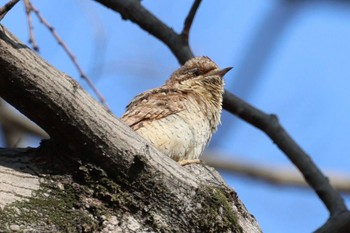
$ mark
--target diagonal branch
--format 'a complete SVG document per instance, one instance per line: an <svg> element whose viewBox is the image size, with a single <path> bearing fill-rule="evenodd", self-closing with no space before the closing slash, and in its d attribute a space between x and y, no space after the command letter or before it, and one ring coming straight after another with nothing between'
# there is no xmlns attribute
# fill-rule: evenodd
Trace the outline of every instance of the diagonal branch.
<svg viewBox="0 0 350 233"><path fill-rule="evenodd" d="M36 42L33 31L32 16L31 18L32 7L30 2L28 1L30 0L24 0L25 11L26 13L28 26L29 32L29 42L32 46L33 49L37 52L39 52L39 47L37 43Z"/></svg>
<svg viewBox="0 0 350 233"><path fill-rule="evenodd" d="M233 114L264 131L288 157L298 168L308 183L315 191L326 206L329 211L331 216L347 211L343 198L330 184L328 180L322 173L307 154L300 147L288 134L278 122L277 118L273 115L268 115L240 99L226 90L224 97L224 108ZM128 1L116 0L94 0L104 5L121 14L124 19L130 20L160 40L169 47L181 64L193 56L193 54L187 42L183 40L182 36L178 34L158 19L141 5L139 1L133 0Z"/></svg>
<svg viewBox="0 0 350 233"><path fill-rule="evenodd" d="M11 0L2 7L0 9L0 22L12 8L19 0Z"/></svg>
<svg viewBox="0 0 350 233"><path fill-rule="evenodd" d="M186 18L184 23L184 27L181 34L186 40L187 42L189 38L190 27L191 28L194 18L201 2L201 0L195 0L193 4L187 17Z"/></svg>

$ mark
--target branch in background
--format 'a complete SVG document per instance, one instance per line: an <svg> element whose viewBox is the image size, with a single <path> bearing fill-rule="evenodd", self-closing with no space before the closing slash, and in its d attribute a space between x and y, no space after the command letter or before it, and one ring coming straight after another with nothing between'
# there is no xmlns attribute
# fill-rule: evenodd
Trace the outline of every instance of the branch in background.
<svg viewBox="0 0 350 233"><path fill-rule="evenodd" d="M278 122L277 117L273 115L268 115L240 99L229 92L225 90L224 99L224 108L233 114L264 131L298 168L308 183L314 190L326 206L330 213L331 219L336 216L343 213L349 213L342 197L330 184L328 180L322 173L310 158L285 131ZM158 19L141 5L139 1L133 0L128 1L116 0L94 0L121 14L123 19L130 20L160 40L169 47L181 64L194 56L188 44L179 33L178 34Z"/></svg>
<svg viewBox="0 0 350 233"><path fill-rule="evenodd" d="M249 162L247 161L243 162L240 160L234 159L231 155L229 159L225 159L221 156L215 153L215 154L209 152L203 156L203 160L207 165L215 167L217 169L227 172L250 178L256 180L261 180L271 184L278 185L299 187L302 188L310 188L310 187L300 173L296 170L291 168L287 168L268 166L264 166L260 164L254 164L254 162ZM324 172L330 176L330 181L334 188L342 192L346 193L350 193L350 175L344 175L334 172Z"/></svg>
<svg viewBox="0 0 350 233"><path fill-rule="evenodd" d="M332 216L347 210L344 201L339 192L336 191L330 184L327 178L322 173L307 154L303 150L289 135L279 123L277 117L274 115L269 115L247 103L227 91L223 94L225 96L223 104L225 109L241 118L242 119L265 132L273 141L287 156L302 173L305 179L308 183L315 191L326 206Z"/></svg>
<svg viewBox="0 0 350 233"><path fill-rule="evenodd" d="M36 15L42 24L47 27L57 41L68 55L72 61L79 73L81 78L85 80L96 95L99 100L108 111L111 112L107 104L105 99L90 79L85 73L78 63L75 57L68 47L57 33L53 27L43 18L38 10L33 5L29 0L26 0L26 12L28 11L29 12L33 11Z"/></svg>
<svg viewBox="0 0 350 233"><path fill-rule="evenodd" d="M43 138L49 138L49 135L43 130L33 122L23 115L18 114L13 110L0 98L0 125L3 130L5 140L7 147L16 147L23 137L24 134L28 134L32 136Z"/></svg>
<svg viewBox="0 0 350 233"><path fill-rule="evenodd" d="M191 28L194 18L201 2L201 0L195 0L188 15L185 20L184 25L184 27L181 34L184 38L187 42L189 38L190 27Z"/></svg>
<svg viewBox="0 0 350 233"><path fill-rule="evenodd" d="M0 22L12 8L19 0L11 0L2 7L0 9Z"/></svg>
<svg viewBox="0 0 350 233"><path fill-rule="evenodd" d="M36 42L33 31L33 28L31 14L30 14L32 10L31 4L30 4L29 0L24 0L25 11L26 13L28 26L29 32L29 42L32 46L33 49L37 52L39 52L39 47L37 43Z"/></svg>

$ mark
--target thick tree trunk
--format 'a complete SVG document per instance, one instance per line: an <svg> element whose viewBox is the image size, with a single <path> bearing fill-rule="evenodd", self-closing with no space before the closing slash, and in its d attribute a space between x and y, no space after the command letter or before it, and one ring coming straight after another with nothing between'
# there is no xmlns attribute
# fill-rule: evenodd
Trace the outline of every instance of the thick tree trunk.
<svg viewBox="0 0 350 233"><path fill-rule="evenodd" d="M247 211L233 190L228 188L216 171L204 165L193 165L182 167L156 150L128 127L108 112L85 92L73 79L53 68L7 31L4 27L0 26L0 96L10 103L48 132L52 139L37 149L13 150L2 150L0 156L0 177L9 176L0 182L0 194L5 195L1 204L5 208L0 213L0 231L33 229L35 231L79 231L149 232L261 232L255 220ZM12 201L20 197L17 203Z"/></svg>

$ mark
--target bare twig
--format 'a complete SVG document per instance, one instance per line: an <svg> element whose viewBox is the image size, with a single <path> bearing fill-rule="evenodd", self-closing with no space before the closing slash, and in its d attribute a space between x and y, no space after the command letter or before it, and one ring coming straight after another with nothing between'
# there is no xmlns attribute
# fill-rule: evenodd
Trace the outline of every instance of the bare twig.
<svg viewBox="0 0 350 233"><path fill-rule="evenodd" d="M29 4L31 9L36 15L39 19L41 23L47 27L60 45L61 45L72 61L74 65L77 69L81 77L85 80L96 95L99 100L110 113L110 110L107 104L105 99L90 79L85 73L80 66L77 61L75 57L68 47L63 41L52 26L42 17L40 13L33 5L29 0L28 2Z"/></svg>
<svg viewBox="0 0 350 233"><path fill-rule="evenodd" d="M342 197L330 184L328 180L317 167L311 159L287 133L281 126L274 115L268 115L240 99L227 91L224 96L224 108L244 120L264 131L289 158L299 169L308 183L314 190L326 206L332 216L342 213L348 212ZM136 0L125 1L119 0L94 0L120 13L123 18L130 20L160 40L168 46L177 58L181 64L193 56L193 54L187 42L183 40L183 37L175 32L149 12Z"/></svg>
<svg viewBox="0 0 350 233"><path fill-rule="evenodd" d="M5 16L12 8L19 0L11 0L2 7L0 9L0 22Z"/></svg>
<svg viewBox="0 0 350 233"><path fill-rule="evenodd" d="M195 0L186 18L184 23L184 27L181 34L182 35L184 39L188 41L190 29L192 25L193 21L193 20L201 2L201 0Z"/></svg>
<svg viewBox="0 0 350 233"><path fill-rule="evenodd" d="M27 18L29 33L29 42L32 46L35 51L39 52L39 47L37 43L36 42L33 31L33 27L31 15L32 8L30 3L29 0L24 0L24 4Z"/></svg>

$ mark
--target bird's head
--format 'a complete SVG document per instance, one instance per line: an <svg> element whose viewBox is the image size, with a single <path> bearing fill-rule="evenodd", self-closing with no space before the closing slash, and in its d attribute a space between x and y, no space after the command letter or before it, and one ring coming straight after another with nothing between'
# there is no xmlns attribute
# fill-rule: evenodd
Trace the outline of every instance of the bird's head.
<svg viewBox="0 0 350 233"><path fill-rule="evenodd" d="M224 69L220 69L214 61L204 55L203 57L196 57L189 60L181 67L173 73L167 81L165 85L172 86L183 90L204 91L213 91L222 93L224 84L223 77L232 67L229 67Z"/></svg>

